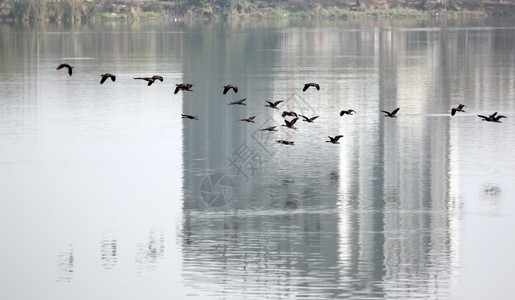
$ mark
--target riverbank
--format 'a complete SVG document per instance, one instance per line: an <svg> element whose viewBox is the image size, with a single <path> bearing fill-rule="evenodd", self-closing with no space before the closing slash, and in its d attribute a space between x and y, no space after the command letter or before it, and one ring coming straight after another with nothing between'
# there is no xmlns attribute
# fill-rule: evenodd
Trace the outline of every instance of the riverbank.
<svg viewBox="0 0 515 300"><path fill-rule="evenodd" d="M409 18L442 17L454 18L461 17L515 16L515 4L511 2L482 2L480 6L476 3L449 0L444 4L435 1L427 0L412 1L407 5L397 5L393 6L387 2L381 1L365 3L359 1L341 2L336 7L329 2L306 3L302 2L284 2L279 3L263 1L252 1L244 0L240 1L198 2L192 1L174 2L147 1L142 3L132 4L128 1L102 3L92 2L79 2L72 0L57 2L49 2L45 0L19 0L0 3L0 22L70 22L137 21L146 21L211 20L270 19L334 19L387 18L396 19Z"/></svg>

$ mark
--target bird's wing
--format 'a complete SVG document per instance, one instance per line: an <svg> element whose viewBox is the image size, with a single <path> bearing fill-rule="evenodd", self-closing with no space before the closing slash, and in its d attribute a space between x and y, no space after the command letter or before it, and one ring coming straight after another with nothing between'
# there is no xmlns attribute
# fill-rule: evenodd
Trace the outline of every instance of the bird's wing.
<svg viewBox="0 0 515 300"><path fill-rule="evenodd" d="M274 106L276 106L281 103L285 101L276 101L274 104Z"/></svg>
<svg viewBox="0 0 515 300"><path fill-rule="evenodd" d="M298 119L299 118L293 118L295 119L291 120L291 125L293 126Z"/></svg>
<svg viewBox="0 0 515 300"><path fill-rule="evenodd" d="M310 121L313 121L319 117L320 116L315 116L311 118Z"/></svg>
<svg viewBox="0 0 515 300"><path fill-rule="evenodd" d="M174 94L177 94L179 92L180 88L178 85L174 91Z"/></svg>
<svg viewBox="0 0 515 300"><path fill-rule="evenodd" d="M101 75L102 77L100 83L101 84L102 84L107 80L108 76L106 75Z"/></svg>
<svg viewBox="0 0 515 300"><path fill-rule="evenodd" d="M230 88L231 87L224 87L223 94L225 95L228 91Z"/></svg>
<svg viewBox="0 0 515 300"><path fill-rule="evenodd" d="M303 90L304 93L309 87L309 84L305 84Z"/></svg>
<svg viewBox="0 0 515 300"><path fill-rule="evenodd" d="M393 110L391 114L394 115L398 112L400 108L395 108L397 109Z"/></svg>
<svg viewBox="0 0 515 300"><path fill-rule="evenodd" d="M320 88L319 84L316 84L315 86L317 90L320 90Z"/></svg>
<svg viewBox="0 0 515 300"><path fill-rule="evenodd" d="M456 112L456 110L457 109L453 108L451 110L451 116L454 116Z"/></svg>

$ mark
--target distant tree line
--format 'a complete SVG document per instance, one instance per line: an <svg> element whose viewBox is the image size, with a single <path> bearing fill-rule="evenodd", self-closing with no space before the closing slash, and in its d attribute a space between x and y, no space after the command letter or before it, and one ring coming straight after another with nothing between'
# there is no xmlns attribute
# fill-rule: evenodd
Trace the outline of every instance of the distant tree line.
<svg viewBox="0 0 515 300"><path fill-rule="evenodd" d="M379 16L383 14L390 16L416 14L412 11L426 12L431 11L442 11L447 12L467 10L487 11L492 13L513 15L515 10L515 0L315 0L165 0L17 0L0 0L0 21L23 21L72 22L85 22L99 20L133 20L148 19L167 20L177 18L199 18L206 19L217 18L226 19L232 17L244 17L278 18L289 17L312 18L347 18L355 16L361 13L366 13Z"/></svg>

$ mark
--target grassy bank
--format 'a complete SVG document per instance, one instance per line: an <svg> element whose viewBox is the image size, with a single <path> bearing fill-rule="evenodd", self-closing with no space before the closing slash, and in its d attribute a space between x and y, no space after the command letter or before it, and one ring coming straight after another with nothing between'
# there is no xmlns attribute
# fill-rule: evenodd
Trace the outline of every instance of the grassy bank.
<svg viewBox="0 0 515 300"><path fill-rule="evenodd" d="M191 0L176 2L148 1L141 4L132 5L131 2L124 3L118 2L85 2L81 0L63 0L59 2L47 2L47 0L13 0L1 2L0 7L0 20L4 22L17 22L21 21L40 22L91 22L114 21L167 21L174 18L183 20L244 19L279 19L284 18L307 19L348 19L371 18L389 18L393 19L427 17L482 17L490 15L514 15L513 7L509 5L503 5L497 2L480 7L468 6L457 0L450 0L444 3L428 0L422 0L418 2L410 2L411 7L397 7L393 9L383 9L379 6L368 5L356 6L354 1L347 4L341 2L339 7L312 3L296 2L294 6L288 2L237 0L220 0L216 2L204 0Z"/></svg>

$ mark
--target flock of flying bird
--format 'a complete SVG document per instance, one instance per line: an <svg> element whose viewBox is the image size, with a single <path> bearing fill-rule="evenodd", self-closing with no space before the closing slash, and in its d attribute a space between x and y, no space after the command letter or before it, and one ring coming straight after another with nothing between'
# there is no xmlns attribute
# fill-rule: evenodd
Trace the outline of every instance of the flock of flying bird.
<svg viewBox="0 0 515 300"><path fill-rule="evenodd" d="M281 125L291 129L297 129L294 125L301 116L305 122L312 123L320 116L309 117L295 113L294 111L284 111L282 114L285 124ZM483 115L478 115L483 121L501 123L500 119L508 117L502 115L498 115L496 111L492 114L487 116ZM156 80L163 82L163 76L155 75L151 77L135 77L134 79L147 81L147 86L151 86ZM175 85L174 95L181 91L192 91L193 84L187 83L181 83ZM101 77L100 84L103 84L108 78L115 82L116 76L110 73L100 74ZM59 70L65 68L68 70L68 74L72 77L73 67L66 63L62 63L55 69ZM236 94L238 91L238 87L233 85L225 85L223 88L223 95L227 94L232 89ZM385 117L396 118L400 108L397 108L390 112L383 110L381 112L385 113ZM454 116L458 112L464 112L465 105L460 104L456 107L451 109L451 116ZM278 105L285 101L277 101L273 102L266 100L267 104L264 106L274 109L278 109ZM320 85L316 83L306 83L303 88L303 93L311 87L317 88L315 89L320 91ZM339 139L343 137L343 135L337 135L333 137L329 136L328 143L339 144ZM246 105L246 98L231 102L227 105ZM340 111L340 116L349 115L356 113L353 109L349 109ZM288 145L294 145L294 141L282 140L276 140L277 143ZM276 126L271 126L266 128L260 129L260 131L268 131L272 132L277 131ZM197 116L182 114L182 118L195 120L199 120ZM255 115L247 118L238 120L241 121L254 123ZM288 119L285 117L290 117L293 119Z"/></svg>

